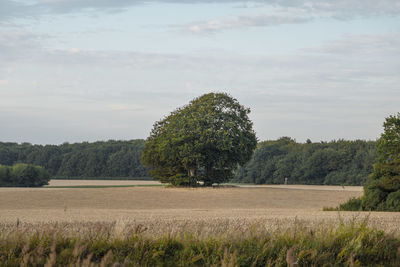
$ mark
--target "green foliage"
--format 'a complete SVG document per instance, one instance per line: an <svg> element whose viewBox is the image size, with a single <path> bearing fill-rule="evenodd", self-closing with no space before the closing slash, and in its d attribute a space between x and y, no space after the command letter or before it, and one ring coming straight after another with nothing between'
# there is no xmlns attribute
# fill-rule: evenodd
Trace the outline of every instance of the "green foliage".
<svg viewBox="0 0 400 267"><path fill-rule="evenodd" d="M233 177L233 170L247 162L250 158L257 144L256 136L252 128L252 123L247 116L250 110L240 105L235 99L224 93L208 93L193 100L186 106L178 109L162 120L155 123L150 135L146 141L142 156L142 162L151 168L150 174L156 179L176 185L197 185L198 181L203 181L206 186L227 181Z"/></svg>
<svg viewBox="0 0 400 267"><path fill-rule="evenodd" d="M62 229L49 225L45 230L35 229L27 233L26 229L15 229L11 233L6 230L10 227L0 227L0 266L7 266L129 266L288 266L287 254L291 249L293 260L300 266L397 266L400 261L400 242L399 238L378 230L369 228L364 224L341 224L337 227L330 227L311 229L300 225L286 231L264 232L250 232L240 236L227 237L223 236L209 237L202 237L190 234L174 235L169 235L161 237L145 237L140 233L132 232L121 237L112 235L113 227L103 227L93 224L93 232L87 233L81 231L69 233L66 226Z"/></svg>
<svg viewBox="0 0 400 267"><path fill-rule="evenodd" d="M391 160L400 159L400 113L398 113L397 116L392 115L387 117L383 125L385 131L381 135L380 139L377 142L377 146L379 158L379 162L386 162Z"/></svg>
<svg viewBox="0 0 400 267"><path fill-rule="evenodd" d="M340 205L339 208L339 210L354 211L358 211L362 210L362 199L360 198L351 198L350 200L345 203Z"/></svg>
<svg viewBox="0 0 400 267"><path fill-rule="evenodd" d="M43 167L26 164L17 164L11 167L5 166L0 165L0 186L25 187L39 187L47 184L50 179L50 175Z"/></svg>
<svg viewBox="0 0 400 267"><path fill-rule="evenodd" d="M378 162L373 165L373 173L368 178L367 182L364 186L364 194L361 205L363 210L392 211L400 211L400 112L395 116L391 116L387 117L383 125L384 127L384 131L381 135L380 139L376 143L378 155Z"/></svg>
<svg viewBox="0 0 400 267"><path fill-rule="evenodd" d="M390 193L387 197L386 199L385 208L386 210L391 211L399 212L400 210L400 190L398 190L398 191Z"/></svg>
<svg viewBox="0 0 400 267"><path fill-rule="evenodd" d="M305 184L350 185L357 185L364 184L369 174L373 172L372 164L376 162L377 156L374 141L347 141L341 140L329 142L313 143L309 140L306 144L301 144L288 137L284 137L274 141L264 141L259 143L250 161L245 165L236 170L233 178L234 182L263 184L268 183L283 183L286 177L290 183ZM22 162L43 166L53 177L63 179L71 178L76 179L88 179L88 177L98 179L120 179L149 177L148 171L140 161L141 156L144 145L144 140L121 141L110 141L105 142L64 144L58 146L52 145L43 146L39 145L8 143L0 143L0 164L11 165ZM169 182L169 179L173 179L175 184L187 184L187 174L184 169L178 168L180 175L164 175L169 178L161 181ZM204 170L199 168L197 175L201 175ZM160 175L160 181L165 176ZM171 166L171 171L175 170ZM231 175L227 173L222 175Z"/></svg>
<svg viewBox="0 0 400 267"><path fill-rule="evenodd" d="M118 141L111 140L106 142L98 142L90 143L86 142L71 144L65 143L59 146L53 145L32 145L28 143L19 144L15 143L4 143L0 142L0 164L11 165L22 162L42 166L53 176L69 178L72 177L95 177L99 178L104 177L144 177L148 176L147 169L140 163L140 158L144 144L144 140Z"/></svg>
<svg viewBox="0 0 400 267"><path fill-rule="evenodd" d="M6 186L13 183L12 182L10 171L10 167L2 165L0 165L0 186Z"/></svg>
<svg viewBox="0 0 400 267"><path fill-rule="evenodd" d="M266 141L259 143L251 160L243 167L238 169L235 176L234 181L239 182L261 184L283 184L286 177L291 184L315 184L338 185L359 185L364 183L369 175L372 171L372 165L376 160L376 155L375 142L369 141L349 141L341 140L329 142L313 143L310 140L304 144L298 143L289 137L283 137L275 141Z"/></svg>

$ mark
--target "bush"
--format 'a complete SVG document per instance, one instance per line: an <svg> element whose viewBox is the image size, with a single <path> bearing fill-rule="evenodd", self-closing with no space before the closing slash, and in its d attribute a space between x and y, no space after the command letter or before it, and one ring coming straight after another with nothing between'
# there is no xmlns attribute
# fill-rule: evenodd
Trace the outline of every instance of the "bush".
<svg viewBox="0 0 400 267"><path fill-rule="evenodd" d="M363 209L368 211L371 210L376 210L380 203L384 203L387 195L387 193L378 189L376 186L379 182L380 181L371 181L373 182L368 182L364 187L364 188Z"/></svg>
<svg viewBox="0 0 400 267"><path fill-rule="evenodd" d="M400 211L400 190L389 194L386 200L385 206L386 210L391 211Z"/></svg>
<svg viewBox="0 0 400 267"><path fill-rule="evenodd" d="M7 166L0 166L0 186L4 186L27 187L39 187L47 184L50 179L50 175L43 167L26 164L17 164L11 167Z"/></svg>
<svg viewBox="0 0 400 267"><path fill-rule="evenodd" d="M358 211L362 210L362 199L360 198L352 198L345 203L344 203L339 206L339 210L354 211Z"/></svg>

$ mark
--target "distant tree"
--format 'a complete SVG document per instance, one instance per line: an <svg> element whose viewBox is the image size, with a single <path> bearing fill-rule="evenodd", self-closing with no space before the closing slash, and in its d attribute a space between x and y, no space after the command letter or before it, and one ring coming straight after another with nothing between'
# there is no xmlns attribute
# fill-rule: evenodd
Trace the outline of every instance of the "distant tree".
<svg viewBox="0 0 400 267"><path fill-rule="evenodd" d="M283 183L287 177L290 183L305 184L349 185L359 185L364 184L367 178L372 171L372 165L376 160L377 156L376 153L375 142L358 140L354 141L348 141L342 140L320 143L296 143L296 141L288 137L282 137L277 140L260 142L251 159L247 164L237 170L233 181L240 182L261 184L270 183Z"/></svg>
<svg viewBox="0 0 400 267"><path fill-rule="evenodd" d="M100 177L148 177L147 170L140 161L141 154L144 144L144 140L121 141L110 140L106 142L98 142L90 143L86 142L73 144L65 143L61 145L34 145L27 143L20 144L14 143L6 143L0 142L0 164L10 166L14 164L23 162L29 164L43 166L52 176L63 177Z"/></svg>
<svg viewBox="0 0 400 267"><path fill-rule="evenodd" d="M0 165L0 186L8 186L12 184L12 181L10 173L10 167L2 165Z"/></svg>
<svg viewBox="0 0 400 267"><path fill-rule="evenodd" d="M385 131L381 134L381 138L377 142L378 158L379 162L390 162L400 158L400 113L398 113L397 116L392 115L387 117L383 125Z"/></svg>
<svg viewBox="0 0 400 267"><path fill-rule="evenodd" d="M12 143L14 144L6 143L2 143L5 145L0 144L0 164L9 165L11 165L17 160L18 156L17 152L13 150L13 146L14 147L18 144Z"/></svg>
<svg viewBox="0 0 400 267"><path fill-rule="evenodd" d="M25 187L39 187L47 184L50 179L50 175L45 169L41 167L28 164L17 164L11 167L5 166L0 166L0 186Z"/></svg>
<svg viewBox="0 0 400 267"><path fill-rule="evenodd" d="M224 93L209 93L192 100L188 105L178 109L162 120L155 123L150 135L146 141L142 156L142 162L151 168L150 174L155 178L163 182L167 182L177 185L196 185L200 180L206 186L227 181L233 177L233 172L236 168L249 160L257 144L257 140L252 127L252 123L248 117L249 109L239 104L237 100Z"/></svg>

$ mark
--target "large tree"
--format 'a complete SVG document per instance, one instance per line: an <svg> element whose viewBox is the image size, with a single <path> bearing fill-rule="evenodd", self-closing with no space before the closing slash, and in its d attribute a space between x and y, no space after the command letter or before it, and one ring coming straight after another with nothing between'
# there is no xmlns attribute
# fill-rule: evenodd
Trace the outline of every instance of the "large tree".
<svg viewBox="0 0 400 267"><path fill-rule="evenodd" d="M395 116L391 116L387 117L384 123L384 131L377 143L378 161L374 166L374 170L364 187L365 195L363 199L363 208L367 210L377 210L400 211L400 112Z"/></svg>
<svg viewBox="0 0 400 267"><path fill-rule="evenodd" d="M207 186L229 180L233 176L233 172L239 165L243 165L250 159L257 144L257 139L248 115L250 110L239 104L237 100L224 93L209 93L192 100L189 104L176 110L162 120L156 122L146 142L142 155L142 162L151 168L150 174L156 179L176 185L197 185L200 180Z"/></svg>
<svg viewBox="0 0 400 267"><path fill-rule="evenodd" d="M384 131L376 144L378 155L378 159L377 163L373 165L373 172L368 178L364 188L364 196L358 199L352 199L346 203L342 204L339 208L346 210L356 210L360 209L365 210L392 211L400 211L400 113L398 113L396 117L394 115L387 117L383 125L384 127Z"/></svg>

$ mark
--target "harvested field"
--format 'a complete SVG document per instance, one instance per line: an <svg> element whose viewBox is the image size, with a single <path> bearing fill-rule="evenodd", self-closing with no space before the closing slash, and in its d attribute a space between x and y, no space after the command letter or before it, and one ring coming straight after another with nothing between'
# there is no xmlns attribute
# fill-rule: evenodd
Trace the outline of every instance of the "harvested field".
<svg viewBox="0 0 400 267"><path fill-rule="evenodd" d="M243 187L252 188L252 187L257 188L267 188L286 189L307 190L319 190L338 191L346 191L359 192L363 192L363 187L361 186L339 186L319 185L239 185L239 187Z"/></svg>
<svg viewBox="0 0 400 267"><path fill-rule="evenodd" d="M165 187L117 188L67 188L63 189L57 188L10 188L0 189L0 209L56 209L65 207L73 209L150 210L175 209L196 209L207 210L224 209L228 210L237 209L280 209L303 210L320 210L325 206L334 206L352 197L361 195L363 192L350 191L318 190L314 189L305 190L303 185L303 189L293 189L261 187L205 188L169 188Z"/></svg>
<svg viewBox="0 0 400 267"><path fill-rule="evenodd" d="M339 212L323 212L322 207L334 207L352 197L356 197L362 194L361 187L337 187L295 186L252 186L251 187L213 188L198 188L194 189L184 188L150 187L104 188L0 188L0 222L7 223L13 223L18 220L25 223L72 222L76 223L95 222L115 222L122 227L132 224L139 224L146 225L147 231L152 234L160 234L164 232L198 230L217 232L222 232L230 230L246 229L252 225L268 229L291 227L295 222L302 222L311 227L323 224L336 224L339 220ZM368 216L369 223L381 229L392 231L397 231L400 224L400 213L378 213L340 212L340 218L346 220L362 220ZM102 181L84 181L92 185ZM129 181L139 185L139 181Z"/></svg>
<svg viewBox="0 0 400 267"><path fill-rule="evenodd" d="M54 179L49 181L49 185L44 187L51 187L74 186L131 186L158 185L162 185L159 181L143 180L72 180ZM315 185L261 185L239 184L233 184L232 186L238 187L257 188L274 188L289 189L318 190L341 191L349 191L362 192L363 188L360 186L337 186Z"/></svg>
<svg viewBox="0 0 400 267"><path fill-rule="evenodd" d="M48 186L89 186L87 185L94 186L118 186L139 185L161 185L161 183L157 181L145 180L70 180L54 179L50 181Z"/></svg>

